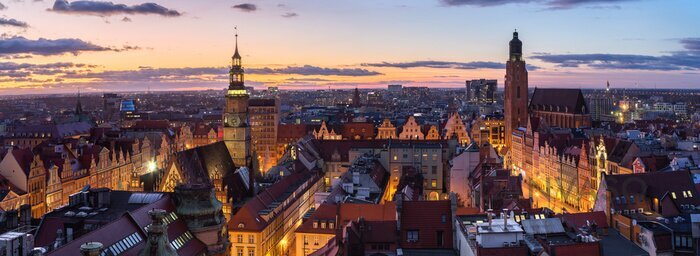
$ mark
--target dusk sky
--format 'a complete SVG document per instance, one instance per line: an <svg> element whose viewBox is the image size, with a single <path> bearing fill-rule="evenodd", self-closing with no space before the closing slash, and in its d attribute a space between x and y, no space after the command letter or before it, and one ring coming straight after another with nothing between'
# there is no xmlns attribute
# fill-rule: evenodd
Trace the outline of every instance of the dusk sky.
<svg viewBox="0 0 700 256"><path fill-rule="evenodd" d="M614 87L639 88L700 88L700 1L696 0L306 0L284 1L260 0L117 0L113 2L50 0L0 0L0 94L124 91L129 90L147 90L223 89L227 87L227 67L234 49L234 27L238 26L239 46L246 71L246 84L261 89L267 86L278 86L285 89L370 88L395 83L411 86L464 88L464 80L481 78L498 79L499 87L503 85L508 49L513 30L517 28L524 45L524 57L529 65L530 87L603 88L608 79Z"/></svg>

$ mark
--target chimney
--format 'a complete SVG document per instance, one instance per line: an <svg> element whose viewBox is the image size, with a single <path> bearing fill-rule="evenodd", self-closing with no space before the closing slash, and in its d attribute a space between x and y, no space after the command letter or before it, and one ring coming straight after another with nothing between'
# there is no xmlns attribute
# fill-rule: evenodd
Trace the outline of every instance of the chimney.
<svg viewBox="0 0 700 256"><path fill-rule="evenodd" d="M486 213L487 213L488 223L488 227L489 231L491 229L492 221L492 211L493 211L492 209L488 209Z"/></svg>
<svg viewBox="0 0 700 256"><path fill-rule="evenodd" d="M6 222L6 228L10 230L17 228L18 226L19 219L18 218L18 211L16 210L10 210L5 212L7 217Z"/></svg>
<svg viewBox="0 0 700 256"><path fill-rule="evenodd" d="M152 224L146 229L147 235L147 239L146 246L140 251L138 255L143 256L159 255L164 256L172 256L177 255L176 251L170 244L167 237L167 227L163 220L166 217L167 213L164 209L154 209L148 212L152 220Z"/></svg>
<svg viewBox="0 0 700 256"><path fill-rule="evenodd" d="M28 204L24 204L20 206L20 224L21 226L30 225L31 223L32 216L31 211L31 206Z"/></svg>
<svg viewBox="0 0 700 256"><path fill-rule="evenodd" d="M82 244L80 247L80 252L82 256L99 256L103 248L103 244L98 242L87 242L89 243Z"/></svg>
<svg viewBox="0 0 700 256"><path fill-rule="evenodd" d="M65 244L65 239L63 234L63 230L60 228L58 228L56 232L56 238L53 244L53 249L59 248L60 247Z"/></svg>
<svg viewBox="0 0 700 256"><path fill-rule="evenodd" d="M401 230L401 221L402 223L401 214L402 210L403 198L402 197L398 197L400 198L396 199L396 214L397 226L397 230Z"/></svg>

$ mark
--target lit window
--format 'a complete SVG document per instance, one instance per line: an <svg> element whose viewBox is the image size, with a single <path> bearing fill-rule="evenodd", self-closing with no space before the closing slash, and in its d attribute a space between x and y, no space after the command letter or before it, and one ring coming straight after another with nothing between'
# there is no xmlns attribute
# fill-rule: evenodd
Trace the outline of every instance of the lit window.
<svg viewBox="0 0 700 256"><path fill-rule="evenodd" d="M671 192L671 197L674 199L676 199L676 196L675 192Z"/></svg>
<svg viewBox="0 0 700 256"><path fill-rule="evenodd" d="M431 184L431 185L433 188L437 187L437 180L436 179L432 179Z"/></svg>
<svg viewBox="0 0 700 256"><path fill-rule="evenodd" d="M688 190L687 192L688 196L689 197L693 197L692 191Z"/></svg>
<svg viewBox="0 0 700 256"><path fill-rule="evenodd" d="M243 243L243 235L239 234L237 236L237 242L239 243ZM241 250L242 252L242 249Z"/></svg>
<svg viewBox="0 0 700 256"><path fill-rule="evenodd" d="M687 192L688 191L683 191L683 197L686 198L688 197Z"/></svg>

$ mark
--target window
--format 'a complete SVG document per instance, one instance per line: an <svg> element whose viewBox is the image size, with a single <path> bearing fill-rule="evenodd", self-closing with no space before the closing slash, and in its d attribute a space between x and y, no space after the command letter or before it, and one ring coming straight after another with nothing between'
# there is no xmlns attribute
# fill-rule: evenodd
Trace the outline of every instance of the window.
<svg viewBox="0 0 700 256"><path fill-rule="evenodd" d="M329 229L334 229L335 227L335 223L333 222L329 222Z"/></svg>
<svg viewBox="0 0 700 256"><path fill-rule="evenodd" d="M243 256L243 248L237 248L237 256Z"/></svg>
<svg viewBox="0 0 700 256"><path fill-rule="evenodd" d="M441 221L442 223L446 223L446 215L443 214L441 217Z"/></svg>
<svg viewBox="0 0 700 256"><path fill-rule="evenodd" d="M407 241L410 242L417 242L419 238L419 231L415 230L411 230L407 231Z"/></svg>
<svg viewBox="0 0 700 256"><path fill-rule="evenodd" d="M683 197L686 198L688 197L687 192L688 191L682 191L683 193Z"/></svg>
<svg viewBox="0 0 700 256"><path fill-rule="evenodd" d="M437 186L437 181L436 179L432 179L431 182L431 186L434 188L438 187Z"/></svg>
<svg viewBox="0 0 700 256"><path fill-rule="evenodd" d="M676 199L676 195L675 192L671 192L671 195L672 199Z"/></svg>
<svg viewBox="0 0 700 256"><path fill-rule="evenodd" d="M248 235L248 243L253 244L255 243L254 235Z"/></svg>
<svg viewBox="0 0 700 256"><path fill-rule="evenodd" d="M318 236L314 236L314 245L318 246L319 244L319 237Z"/></svg>
<svg viewBox="0 0 700 256"><path fill-rule="evenodd" d="M432 166L431 169L432 167L431 173L433 174L437 174L437 166Z"/></svg>
<svg viewBox="0 0 700 256"><path fill-rule="evenodd" d="M437 245L438 247L442 247L443 245L443 231L437 231Z"/></svg>
<svg viewBox="0 0 700 256"><path fill-rule="evenodd" d="M304 245L308 245L308 236L304 235L303 238Z"/></svg>
<svg viewBox="0 0 700 256"><path fill-rule="evenodd" d="M255 249L253 248L248 248L248 256L254 256L255 254Z"/></svg>
<svg viewBox="0 0 700 256"><path fill-rule="evenodd" d="M314 221L313 226L314 229L318 228L318 221Z"/></svg>
<svg viewBox="0 0 700 256"><path fill-rule="evenodd" d="M692 199L693 196L692 191L688 190L687 192L689 198L690 196Z"/></svg>
<svg viewBox="0 0 700 256"><path fill-rule="evenodd" d="M237 243L243 243L243 235L239 234L237 236ZM242 251L242 249L240 250ZM240 253L242 254L242 252Z"/></svg>
<svg viewBox="0 0 700 256"><path fill-rule="evenodd" d="M325 229L326 227L326 222L324 221L325 222L321 222L321 229Z"/></svg>

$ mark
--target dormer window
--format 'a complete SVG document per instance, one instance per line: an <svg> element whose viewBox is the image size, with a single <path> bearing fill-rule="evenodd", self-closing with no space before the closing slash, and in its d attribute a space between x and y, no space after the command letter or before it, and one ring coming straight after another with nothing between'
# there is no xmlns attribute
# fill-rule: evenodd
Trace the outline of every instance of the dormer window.
<svg viewBox="0 0 700 256"><path fill-rule="evenodd" d="M693 196L692 192L693 191L689 190L687 192L689 198L692 198Z"/></svg>
<svg viewBox="0 0 700 256"><path fill-rule="evenodd" d="M318 228L318 221L314 221L313 223L313 227L314 229Z"/></svg>
<svg viewBox="0 0 700 256"><path fill-rule="evenodd" d="M675 192L671 192L671 195L672 199L676 199L677 198Z"/></svg>
<svg viewBox="0 0 700 256"><path fill-rule="evenodd" d="M321 229L325 229L326 227L326 222L324 221L322 222L321 223Z"/></svg>

